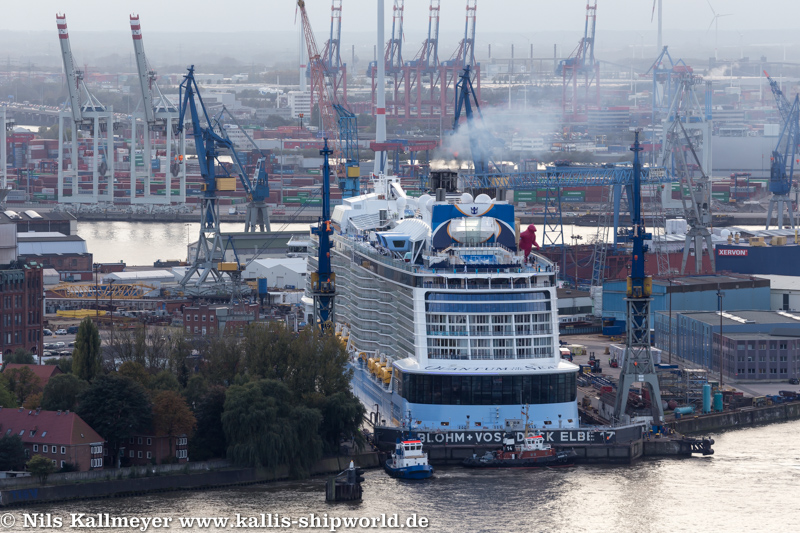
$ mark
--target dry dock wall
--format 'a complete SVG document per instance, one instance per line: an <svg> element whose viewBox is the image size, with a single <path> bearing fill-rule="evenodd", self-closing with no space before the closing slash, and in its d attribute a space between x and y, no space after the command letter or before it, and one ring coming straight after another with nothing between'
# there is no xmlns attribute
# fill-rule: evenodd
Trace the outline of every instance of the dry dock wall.
<svg viewBox="0 0 800 533"><path fill-rule="evenodd" d="M707 432L777 422L800 419L800 403L793 402L757 408L749 408L706 415L702 415L686 418L682 418L670 424L677 432L686 434Z"/></svg>
<svg viewBox="0 0 800 533"><path fill-rule="evenodd" d="M199 490L225 486L250 484L274 481L288 478L288 467L283 467L273 471L251 468L237 468L189 474L161 475L131 479L114 479L118 472L114 470L105 471L113 478L105 481L39 486L34 478L17 478L32 481L28 486L17 488L0 490L0 506L21 505L69 500L123 497L153 492L162 492L178 490ZM351 460L360 467L369 468L378 466L378 454L373 452L349 457L335 457L320 460L311 471L312 475L338 473L347 468Z"/></svg>

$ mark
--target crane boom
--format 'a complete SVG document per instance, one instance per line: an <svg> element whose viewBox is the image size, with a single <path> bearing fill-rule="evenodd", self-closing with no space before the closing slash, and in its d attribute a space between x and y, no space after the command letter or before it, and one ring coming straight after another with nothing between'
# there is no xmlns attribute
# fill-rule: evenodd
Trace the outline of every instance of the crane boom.
<svg viewBox="0 0 800 533"><path fill-rule="evenodd" d="M71 51L66 19L66 14L62 15L56 14L57 25L62 56L70 99L70 104L73 120L76 124L83 122L80 88L83 82L83 73L75 69L74 58Z"/></svg>
<svg viewBox="0 0 800 533"><path fill-rule="evenodd" d="M776 81L772 79L766 71L763 71L770 84L771 91L775 99L781 118L781 122L785 125L790 116L790 111L792 106L787 99L785 95Z"/></svg>
<svg viewBox="0 0 800 533"><path fill-rule="evenodd" d="M153 124L155 120L152 92L151 93L152 85L155 81L155 72L148 68L147 62L143 46L140 20L138 15L130 15L130 22L140 85L142 93L145 118L148 124Z"/></svg>

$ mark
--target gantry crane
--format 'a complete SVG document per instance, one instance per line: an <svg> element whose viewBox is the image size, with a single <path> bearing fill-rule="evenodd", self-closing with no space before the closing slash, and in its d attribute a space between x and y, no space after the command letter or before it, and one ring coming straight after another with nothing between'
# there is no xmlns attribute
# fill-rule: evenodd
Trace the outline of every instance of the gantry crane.
<svg viewBox="0 0 800 533"><path fill-rule="evenodd" d="M112 107L103 105L87 88L84 78L84 73L76 68L71 48L65 15L57 14L56 18L62 57L69 96L69 111L63 108L59 114L58 201L65 203L82 203L113 202L113 189L114 165L113 148L114 116ZM92 138L91 191L86 193L81 189L79 155L79 130L89 131ZM64 143L70 143L69 169L64 158ZM69 184L71 195L65 195L64 191L67 180ZM67 140L67 131L71 137Z"/></svg>
<svg viewBox="0 0 800 533"><path fill-rule="evenodd" d="M333 173L342 192L343 199L358 195L360 191L360 170L357 137L357 118L347 107L346 102L339 99L326 72L325 57L319 53L303 0L298 0L297 4L299 9L305 35L311 75L311 92L317 96L317 102L322 120L322 134L324 138L340 138L338 142L333 143L332 153L340 168Z"/></svg>
<svg viewBox="0 0 800 533"><path fill-rule="evenodd" d="M180 102L178 122L178 132L182 134L185 127L186 114L188 110L201 175L204 183L202 187L200 229L198 243L192 263L180 283L185 293L193 295L202 295L205 291L203 285L210 274L217 283L224 283L223 273L229 273L234 285L241 267L238 261L234 263L225 262L225 252L220 231L219 209L216 196L217 191L231 191L236 189L236 180L224 166L220 165L224 174L217 177L216 168L222 151L229 152L236 168L239 180L249 195L253 186L243 170L233 143L230 139L216 131L220 124L210 118L204 105L194 75L194 66L192 65L180 86ZM263 166L259 163L255 180L264 186L268 184ZM228 292L234 295L235 289Z"/></svg>
<svg viewBox="0 0 800 533"><path fill-rule="evenodd" d="M629 201L632 226L629 230L625 240L632 244L631 263L631 270L627 280L627 317L626 326L627 334L625 356L622 363L614 410L615 419L619 422L626 413L629 390L634 383L642 383L650 386L653 425L663 425L664 419L659 383L655 370L650 341L650 308L652 288L652 277L645 275L645 255L648 251L645 241L653 236L646 231L641 209L641 164L639 158L640 145L638 130L635 134L634 146L633 179L627 189Z"/></svg>
<svg viewBox="0 0 800 533"><path fill-rule="evenodd" d="M131 203L159 204L172 204L172 178L179 178L178 197L174 199L177 203L184 203L186 198L185 136L175 137L179 108L163 94L157 82L157 72L149 65L144 51L140 19L139 15L130 15L130 23L140 86L142 94L142 112L133 114L131 118L130 185L130 195ZM164 195L151 195L151 180L153 176L152 160L156 146L156 137L161 137L164 142L166 168L160 170L164 172ZM143 173L143 196L137 196L137 176ZM137 129L137 119L142 125L141 146ZM136 167L140 160L145 168L140 170Z"/></svg>
<svg viewBox="0 0 800 533"><path fill-rule="evenodd" d="M342 0L332 0L331 13L331 23L329 40L324 45L322 56L325 69L325 75L329 82L334 97L340 102L346 106L347 102L347 75L346 64L342 61L340 53L341 33ZM314 101L314 96L312 91L312 108Z"/></svg>
<svg viewBox="0 0 800 533"><path fill-rule="evenodd" d="M599 107L600 95L599 63L594 56L596 22L597 0L592 5L587 2L585 28L584 34L577 47L568 58L559 62L556 69L556 74L562 76L562 113L564 118L574 120L585 111L589 103ZM579 77L583 77L582 88L578 86Z"/></svg>

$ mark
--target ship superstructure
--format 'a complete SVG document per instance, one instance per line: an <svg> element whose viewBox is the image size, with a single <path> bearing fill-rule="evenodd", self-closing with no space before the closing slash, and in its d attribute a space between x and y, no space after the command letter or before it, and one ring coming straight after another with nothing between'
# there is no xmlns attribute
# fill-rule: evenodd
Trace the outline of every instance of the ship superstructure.
<svg viewBox="0 0 800 533"><path fill-rule="evenodd" d="M468 193L449 198L439 189L436 198L426 195L416 198L406 196L397 178L380 175L374 180L372 192L343 200L330 217L334 226L332 268L337 277L337 327L345 330L354 369L353 389L378 424L434 429L502 429L519 423L522 408L529 404L531 424L544 428L577 428L576 379L578 367L559 358L555 264L535 252L527 258L517 249L514 206L482 194L474 198ZM315 253L309 254L309 272L317 269Z"/></svg>

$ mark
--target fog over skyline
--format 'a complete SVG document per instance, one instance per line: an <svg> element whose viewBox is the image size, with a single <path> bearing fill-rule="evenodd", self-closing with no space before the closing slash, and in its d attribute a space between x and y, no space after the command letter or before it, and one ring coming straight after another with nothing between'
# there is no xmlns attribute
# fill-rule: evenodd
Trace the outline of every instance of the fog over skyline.
<svg viewBox="0 0 800 533"><path fill-rule="evenodd" d="M60 63L55 15L63 12L67 17L73 51L78 62L108 64L111 56L118 56L118 62L127 63L131 52L129 14L140 14L147 55L154 65L213 62L228 56L244 64L292 64L297 50L296 4L294 0L239 0L227 3L180 0L163 1L37 0L33 3L4 2L0 27L0 63L49 67ZM764 55L773 60L800 61L800 4L791 0L765 0L759 3L742 0L663 0L664 44L669 45L673 56L705 61L714 54L715 41L714 16L708 1L719 15L719 59L738 59L742 54L754 59ZM535 0L478 0L476 51L479 58L486 58L491 43L494 57L509 57L512 42L517 58L527 58L533 45L533 57L553 57L553 45L557 45L559 57L567 57L583 34L587 0L562 0L554 3ZM653 0L598 0L596 56L614 62L623 58L652 59L658 54L656 43L657 22L652 17ZM372 58L377 14L376 0L343 0L342 31L342 59L349 64L354 53L361 69ZM440 58L447 60L463 35L465 0L441 0ZM405 0L404 59L413 59L427 31L429 0ZM319 49L323 47L330 31L330 0L305 0ZM393 0L384 0L386 39L391 35Z"/></svg>

